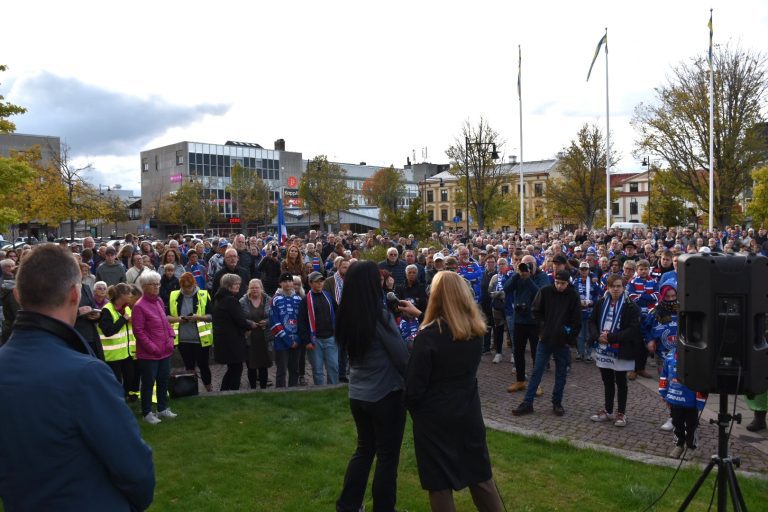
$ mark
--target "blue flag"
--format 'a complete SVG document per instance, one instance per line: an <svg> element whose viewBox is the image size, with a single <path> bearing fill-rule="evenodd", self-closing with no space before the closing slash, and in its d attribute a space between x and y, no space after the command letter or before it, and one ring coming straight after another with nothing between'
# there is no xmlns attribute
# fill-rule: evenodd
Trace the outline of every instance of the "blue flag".
<svg viewBox="0 0 768 512"><path fill-rule="evenodd" d="M287 239L287 230L285 222L284 214L282 197L278 194L278 209L277 236L279 241L279 245L284 245Z"/></svg>

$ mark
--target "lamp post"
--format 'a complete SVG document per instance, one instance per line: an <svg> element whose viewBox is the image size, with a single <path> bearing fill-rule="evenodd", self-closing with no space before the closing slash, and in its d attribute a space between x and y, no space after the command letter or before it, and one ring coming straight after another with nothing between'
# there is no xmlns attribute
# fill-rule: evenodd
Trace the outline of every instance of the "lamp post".
<svg viewBox="0 0 768 512"><path fill-rule="evenodd" d="M648 199L647 203L648 211L648 218L651 229L653 229L652 224L653 224L651 214L652 213L651 206L651 196L652 174L652 164L650 158L648 156L644 157L641 165L648 168Z"/></svg>
<svg viewBox="0 0 768 512"><path fill-rule="evenodd" d="M466 188L465 192L466 198L466 233L467 239L469 239L470 233L469 210L470 212L470 183L469 160L469 147L472 146L485 149L483 153L478 152L478 157L488 152L486 147L491 146L491 157L494 161L499 158L496 148L495 142L477 141L470 141L468 136L465 136L465 158L466 180Z"/></svg>

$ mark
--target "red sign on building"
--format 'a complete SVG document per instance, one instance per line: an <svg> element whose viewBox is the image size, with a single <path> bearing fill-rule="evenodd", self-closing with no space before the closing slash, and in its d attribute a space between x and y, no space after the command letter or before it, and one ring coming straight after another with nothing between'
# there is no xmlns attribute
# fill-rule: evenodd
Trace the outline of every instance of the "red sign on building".
<svg viewBox="0 0 768 512"><path fill-rule="evenodd" d="M296 188L298 185L298 179L294 176L289 176L287 180L287 184L289 188Z"/></svg>

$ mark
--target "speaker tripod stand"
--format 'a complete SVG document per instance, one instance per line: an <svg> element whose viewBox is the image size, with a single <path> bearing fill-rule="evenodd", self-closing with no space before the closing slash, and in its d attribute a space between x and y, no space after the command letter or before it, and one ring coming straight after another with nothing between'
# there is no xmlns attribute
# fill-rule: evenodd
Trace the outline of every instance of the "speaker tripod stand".
<svg viewBox="0 0 768 512"><path fill-rule="evenodd" d="M741 414L732 415L728 413L728 394L723 392L720 396L719 412L716 420L709 421L718 425L718 454L712 456L708 464L690 491L679 509L679 512L685 511L706 480L713 468L717 465L717 512L726 512L729 490L734 512L747 512L747 508L737 480L734 468L740 466L740 459L728 456L728 438L727 429L733 419L741 424Z"/></svg>

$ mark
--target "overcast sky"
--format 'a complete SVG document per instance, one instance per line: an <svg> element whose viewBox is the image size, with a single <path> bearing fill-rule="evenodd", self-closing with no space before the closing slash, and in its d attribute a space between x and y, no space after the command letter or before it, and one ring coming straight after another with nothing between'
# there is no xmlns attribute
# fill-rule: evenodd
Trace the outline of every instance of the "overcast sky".
<svg viewBox="0 0 768 512"><path fill-rule="evenodd" d="M639 159L633 157L635 134L629 123L636 104L654 101L653 88L663 83L670 67L707 51L709 8L713 7L715 44L732 44L759 51L768 51L768 0L695 0L490 2L486 1L284 1L280 2L136 1L125 3L74 0L67 2L28 0L3 3L1 62L11 69L0 76L0 94L30 110L15 120L18 132L60 136L80 162L93 162L92 182L140 189L139 151L184 140L217 143L233 140L255 142L269 148L277 138L285 138L287 149L302 152L305 158L324 153L334 161L403 166L407 157L434 162L446 164L445 150L461 132L462 123L485 117L505 141L504 155L519 155L519 108L516 90L518 45L522 45L524 158L528 160L551 158L571 140L583 122L593 122L605 129L605 60L601 53L588 84L585 79L597 43L608 26L609 46L611 126L614 148L621 156L617 171L639 170Z"/></svg>

